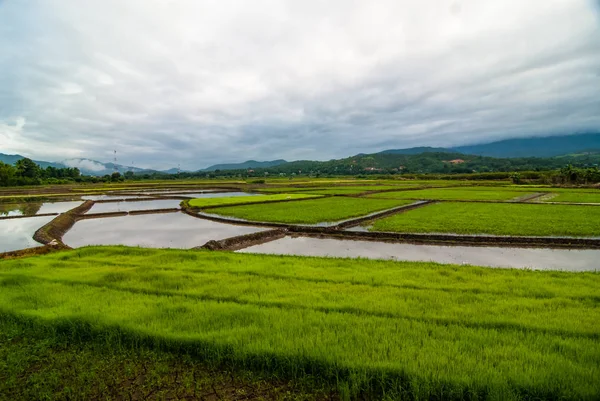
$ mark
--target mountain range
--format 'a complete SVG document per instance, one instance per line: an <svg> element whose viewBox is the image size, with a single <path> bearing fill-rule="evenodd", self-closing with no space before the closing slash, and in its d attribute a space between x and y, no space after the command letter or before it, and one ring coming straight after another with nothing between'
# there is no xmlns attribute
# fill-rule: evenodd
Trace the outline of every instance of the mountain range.
<svg viewBox="0 0 600 401"><path fill-rule="evenodd" d="M551 157L590 152L598 152L600 148L600 133L587 133L546 137L535 137L503 140L489 143L462 146L450 148L430 147L419 147L385 150L375 154L381 155L416 155L424 153L441 153L485 156L498 158ZM43 168L50 166L58 168L71 167L77 167L85 175L103 176L117 171L123 174L128 171L140 174L150 174L155 173L174 174L178 172L177 167L162 171L150 169L145 169L110 163L106 163L84 158L67 159L60 162L34 161ZM219 170L239 170L259 168L265 169L279 166L292 165L298 162L288 162L282 159L268 161L260 161L250 160L240 163L217 164L196 171L201 172L213 172ZM9 164L13 164L24 157L20 155L9 155L0 153L0 161ZM363 153L356 156L365 156Z"/></svg>

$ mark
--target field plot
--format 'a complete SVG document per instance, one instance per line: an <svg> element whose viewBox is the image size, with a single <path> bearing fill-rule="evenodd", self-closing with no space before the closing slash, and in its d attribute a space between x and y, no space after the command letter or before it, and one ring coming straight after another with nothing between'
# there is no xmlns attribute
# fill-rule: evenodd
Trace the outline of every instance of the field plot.
<svg viewBox="0 0 600 401"><path fill-rule="evenodd" d="M559 236L592 237L600 236L600 208L593 206L586 206L531 204L447 202L434 204L376 221L371 228L372 231L381 231L419 233L489 234L494 235L533 236Z"/></svg>
<svg viewBox="0 0 600 401"><path fill-rule="evenodd" d="M89 214L102 213L107 213L140 210L169 209L174 208L178 208L181 201L176 199L163 199L159 200L151 200L129 201L122 202L100 203L95 203L87 213Z"/></svg>
<svg viewBox="0 0 600 401"><path fill-rule="evenodd" d="M513 191L507 188L497 187L466 187L464 188L444 188L389 192L367 195L367 197L393 199L421 199L444 200L497 200L501 201L514 199L534 194L535 190L529 192Z"/></svg>
<svg viewBox="0 0 600 401"><path fill-rule="evenodd" d="M30 217L15 219L0 219L0 253L13 251L40 246L42 245L34 240L32 237L36 231L38 229L52 220L54 216L40 216L36 217Z"/></svg>
<svg viewBox="0 0 600 401"><path fill-rule="evenodd" d="M0 262L0 322L22 321L41 332L78 341L164 350L201 356L205 360L293 379L309 375L324 384L336 387L342 396L369 396L373 399L465 399L595 399L600 392L600 326L600 309L596 307L600 282L600 274L498 270L464 266L234 254L230 253L151 250L118 247L114 248L88 248L40 257Z"/></svg>
<svg viewBox="0 0 600 401"><path fill-rule="evenodd" d="M122 245L161 248L191 248L201 246L211 240L219 240L231 237L259 232L266 229L253 227L225 224L199 219L180 213L163 213L89 219L78 221L63 237L64 243L75 248L91 245Z"/></svg>
<svg viewBox="0 0 600 401"><path fill-rule="evenodd" d="M317 198L321 196L309 194L308 195L302 194L284 194L262 195L249 195L247 196L226 197L206 198L201 198L191 199L188 203L191 207L200 208L218 206L224 206L232 204L238 204L260 202L268 202L290 200L295 200L313 198Z"/></svg>
<svg viewBox="0 0 600 401"><path fill-rule="evenodd" d="M403 200L391 200L369 199L338 197L321 198L299 202L288 202L269 205L260 204L236 206L210 209L211 213L254 221L299 224L313 224L327 222L334 222L365 215L399 206L410 204L413 201Z"/></svg>
<svg viewBox="0 0 600 401"><path fill-rule="evenodd" d="M558 193L557 196L553 197L547 199L548 202L556 202L579 203L596 203L600 204L600 189L596 193L590 192L581 192L577 191L563 192Z"/></svg>

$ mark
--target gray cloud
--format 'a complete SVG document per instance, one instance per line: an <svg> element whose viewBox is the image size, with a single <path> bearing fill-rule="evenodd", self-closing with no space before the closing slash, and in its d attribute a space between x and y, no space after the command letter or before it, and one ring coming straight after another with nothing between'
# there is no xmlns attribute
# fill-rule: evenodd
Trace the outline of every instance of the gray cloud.
<svg viewBox="0 0 600 401"><path fill-rule="evenodd" d="M427 145L448 146L514 137L600 130L600 27L598 2L590 0L428 0L330 1L254 0L127 0L32 0L28 2L0 1L0 151L53 160L83 157L109 161L115 148L123 164L161 168L180 164L185 168L199 168L213 163L251 159L327 159L387 148Z"/></svg>

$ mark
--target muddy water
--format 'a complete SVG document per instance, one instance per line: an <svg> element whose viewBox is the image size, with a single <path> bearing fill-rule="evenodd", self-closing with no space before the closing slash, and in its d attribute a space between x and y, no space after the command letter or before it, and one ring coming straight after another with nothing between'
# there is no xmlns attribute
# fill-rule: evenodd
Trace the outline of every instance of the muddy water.
<svg viewBox="0 0 600 401"><path fill-rule="evenodd" d="M82 204L82 201L69 201L65 202L34 202L18 203L0 204L0 217L21 216L33 216L41 214L58 213L63 213Z"/></svg>
<svg viewBox="0 0 600 401"><path fill-rule="evenodd" d="M179 208L181 201L176 199L166 199L162 200L136 201L105 203L95 203L87 213L90 214L101 213L118 212L140 210L166 209L173 208Z"/></svg>
<svg viewBox="0 0 600 401"><path fill-rule="evenodd" d="M32 237L36 230L51 221L55 216L43 216L41 217L34 217L15 219L0 220L0 253L41 246L41 244L35 241Z"/></svg>
<svg viewBox="0 0 600 401"><path fill-rule="evenodd" d="M448 246L423 245L328 239L319 239L306 237L286 238L247 248L237 252L276 254L284 254L310 256L322 256L417 261L428 261L452 264L465 264L481 266L504 268L527 268L537 270L600 271L600 250L574 250L486 247Z"/></svg>
<svg viewBox="0 0 600 401"><path fill-rule="evenodd" d="M261 228L224 224L195 218L180 212L175 213L155 214L100 218L78 221L69 232L62 238L66 244L73 247L79 247L89 245L122 245L158 248L191 248L203 245L210 240L219 240L235 236L265 231Z"/></svg>

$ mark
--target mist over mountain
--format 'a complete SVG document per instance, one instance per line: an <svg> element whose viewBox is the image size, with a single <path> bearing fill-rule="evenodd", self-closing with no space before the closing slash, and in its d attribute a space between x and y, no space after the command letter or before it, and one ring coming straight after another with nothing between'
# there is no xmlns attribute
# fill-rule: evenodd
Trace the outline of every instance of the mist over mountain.
<svg viewBox="0 0 600 401"><path fill-rule="evenodd" d="M451 148L431 147L416 147L400 149L390 149L375 153L372 155L402 155L407 156L434 153L440 155L446 154L449 159L464 155L483 156L497 158L546 158L573 154L596 153L600 152L600 133L581 134L504 140L483 144L460 146ZM38 161L34 160L37 164L44 168L51 166L59 168L70 167L77 167L85 175L103 176L117 171L122 174L131 171L137 174L175 174L187 171L176 168L165 170L146 169L111 163L104 163L99 161L83 158L71 158L60 162ZM316 166L323 162L306 160L289 162L282 159L267 161L250 160L239 163L229 163L217 164L195 171L200 172L210 172L230 170L264 169L279 167L293 168L293 166ZM24 157L20 155L9 155L0 153L0 161L9 164L13 164ZM359 157L370 155L362 153L351 157Z"/></svg>

